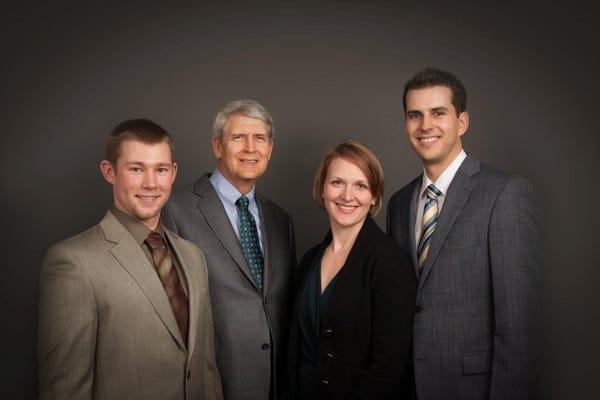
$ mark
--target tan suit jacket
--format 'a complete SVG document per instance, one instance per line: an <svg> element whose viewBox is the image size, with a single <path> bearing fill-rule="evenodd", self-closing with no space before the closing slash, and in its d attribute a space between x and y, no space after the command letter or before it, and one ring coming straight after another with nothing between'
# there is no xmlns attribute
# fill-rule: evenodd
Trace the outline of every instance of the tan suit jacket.
<svg viewBox="0 0 600 400"><path fill-rule="evenodd" d="M161 399L222 399L221 384L214 357L214 337L206 267L203 254L195 245L166 230L166 236L181 266L189 294L189 339L186 346L180 332L161 281L140 247L131 235L109 211L100 224L78 235L57 244L48 251L41 270L39 337L38 344L40 399Z"/></svg>

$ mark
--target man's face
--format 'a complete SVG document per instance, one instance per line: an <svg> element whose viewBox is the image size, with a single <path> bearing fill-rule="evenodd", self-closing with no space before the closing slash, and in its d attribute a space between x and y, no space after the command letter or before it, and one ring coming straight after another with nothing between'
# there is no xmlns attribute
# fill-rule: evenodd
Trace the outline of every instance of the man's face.
<svg viewBox="0 0 600 400"><path fill-rule="evenodd" d="M177 164L173 162L170 148L167 142L148 144L132 139L120 143L120 155L114 167L108 160L102 161L101 168L103 175L107 181L113 185L114 204L117 208L142 222L152 230L156 229L159 221L161 209L168 200L177 170Z"/></svg>
<svg viewBox="0 0 600 400"><path fill-rule="evenodd" d="M239 114L234 114L229 116L222 138L212 138L212 144L214 153L218 160L217 168L243 195L250 191L258 178L264 174L272 153L273 143L270 138L267 124L259 119L252 118Z"/></svg>
<svg viewBox="0 0 600 400"><path fill-rule="evenodd" d="M440 167L442 171L453 161L462 148L461 137L466 131L468 127L468 113L464 112L457 116L455 108L452 103L452 90L445 86L434 86L425 88L409 90L406 97L405 129L412 146L426 167Z"/></svg>

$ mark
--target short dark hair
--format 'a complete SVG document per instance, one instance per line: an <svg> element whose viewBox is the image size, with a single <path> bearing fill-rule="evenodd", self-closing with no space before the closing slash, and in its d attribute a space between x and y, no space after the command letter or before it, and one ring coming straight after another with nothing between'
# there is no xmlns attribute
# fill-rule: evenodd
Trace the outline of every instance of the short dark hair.
<svg viewBox="0 0 600 400"><path fill-rule="evenodd" d="M452 93L452 103L456 110L457 116L466 111L467 95L465 87L457 77L449 72L432 67L427 67L414 75L404 86L403 103L405 113L406 115L406 97L409 90L421 89L436 86L444 86L449 88Z"/></svg>
<svg viewBox="0 0 600 400"><path fill-rule="evenodd" d="M112 131L106 143L105 157L114 167L120 155L121 145L125 140L136 140L148 144L154 144L164 142L168 143L171 153L171 157L174 161L174 145L171 136L166 130L156 123L148 119L140 118L127 120L117 125Z"/></svg>
<svg viewBox="0 0 600 400"><path fill-rule="evenodd" d="M384 183L384 179L383 170L379 161L372 151L365 145L357 141L349 139L337 145L327 153L317 168L313 185L313 197L320 207L324 209L323 192L330 164L334 159L341 158L357 166L366 176L371 194L376 201L370 210L370 215L375 216L380 209L383 201Z"/></svg>

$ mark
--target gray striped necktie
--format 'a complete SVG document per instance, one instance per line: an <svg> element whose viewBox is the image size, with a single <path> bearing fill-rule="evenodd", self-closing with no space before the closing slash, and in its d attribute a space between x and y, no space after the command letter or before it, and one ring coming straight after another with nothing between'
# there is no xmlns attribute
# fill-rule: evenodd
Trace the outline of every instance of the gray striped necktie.
<svg viewBox="0 0 600 400"><path fill-rule="evenodd" d="M433 184L430 184L426 189L426 194L427 198L424 207L423 217L422 232L417 251L419 271L424 264L427 257L432 236L435 229L438 218L438 202L437 198L443 193Z"/></svg>

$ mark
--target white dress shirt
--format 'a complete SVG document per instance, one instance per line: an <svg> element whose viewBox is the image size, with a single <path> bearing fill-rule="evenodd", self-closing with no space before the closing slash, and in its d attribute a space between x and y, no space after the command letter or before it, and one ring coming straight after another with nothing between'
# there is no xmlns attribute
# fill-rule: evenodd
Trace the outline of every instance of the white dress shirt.
<svg viewBox="0 0 600 400"><path fill-rule="evenodd" d="M224 207L229 220L238 239L240 239L239 228L239 217L236 202L242 195L222 174L217 167L213 172L209 179ZM249 200L249 204L248 208L256 224L260 247L264 256L264 248L261 227L262 223L255 195L255 187L253 187L250 192L245 195Z"/></svg>
<svg viewBox="0 0 600 400"><path fill-rule="evenodd" d="M422 177L422 181L417 204L417 212L415 226L415 236L416 246L418 247L422 231L422 225L424 208L426 200L426 188L432 183L443 193L437 197L438 207L438 216L441 211L446 195L448 189L456 173L467 155L462 148L460 152L457 156L435 182L431 182L424 169Z"/></svg>

